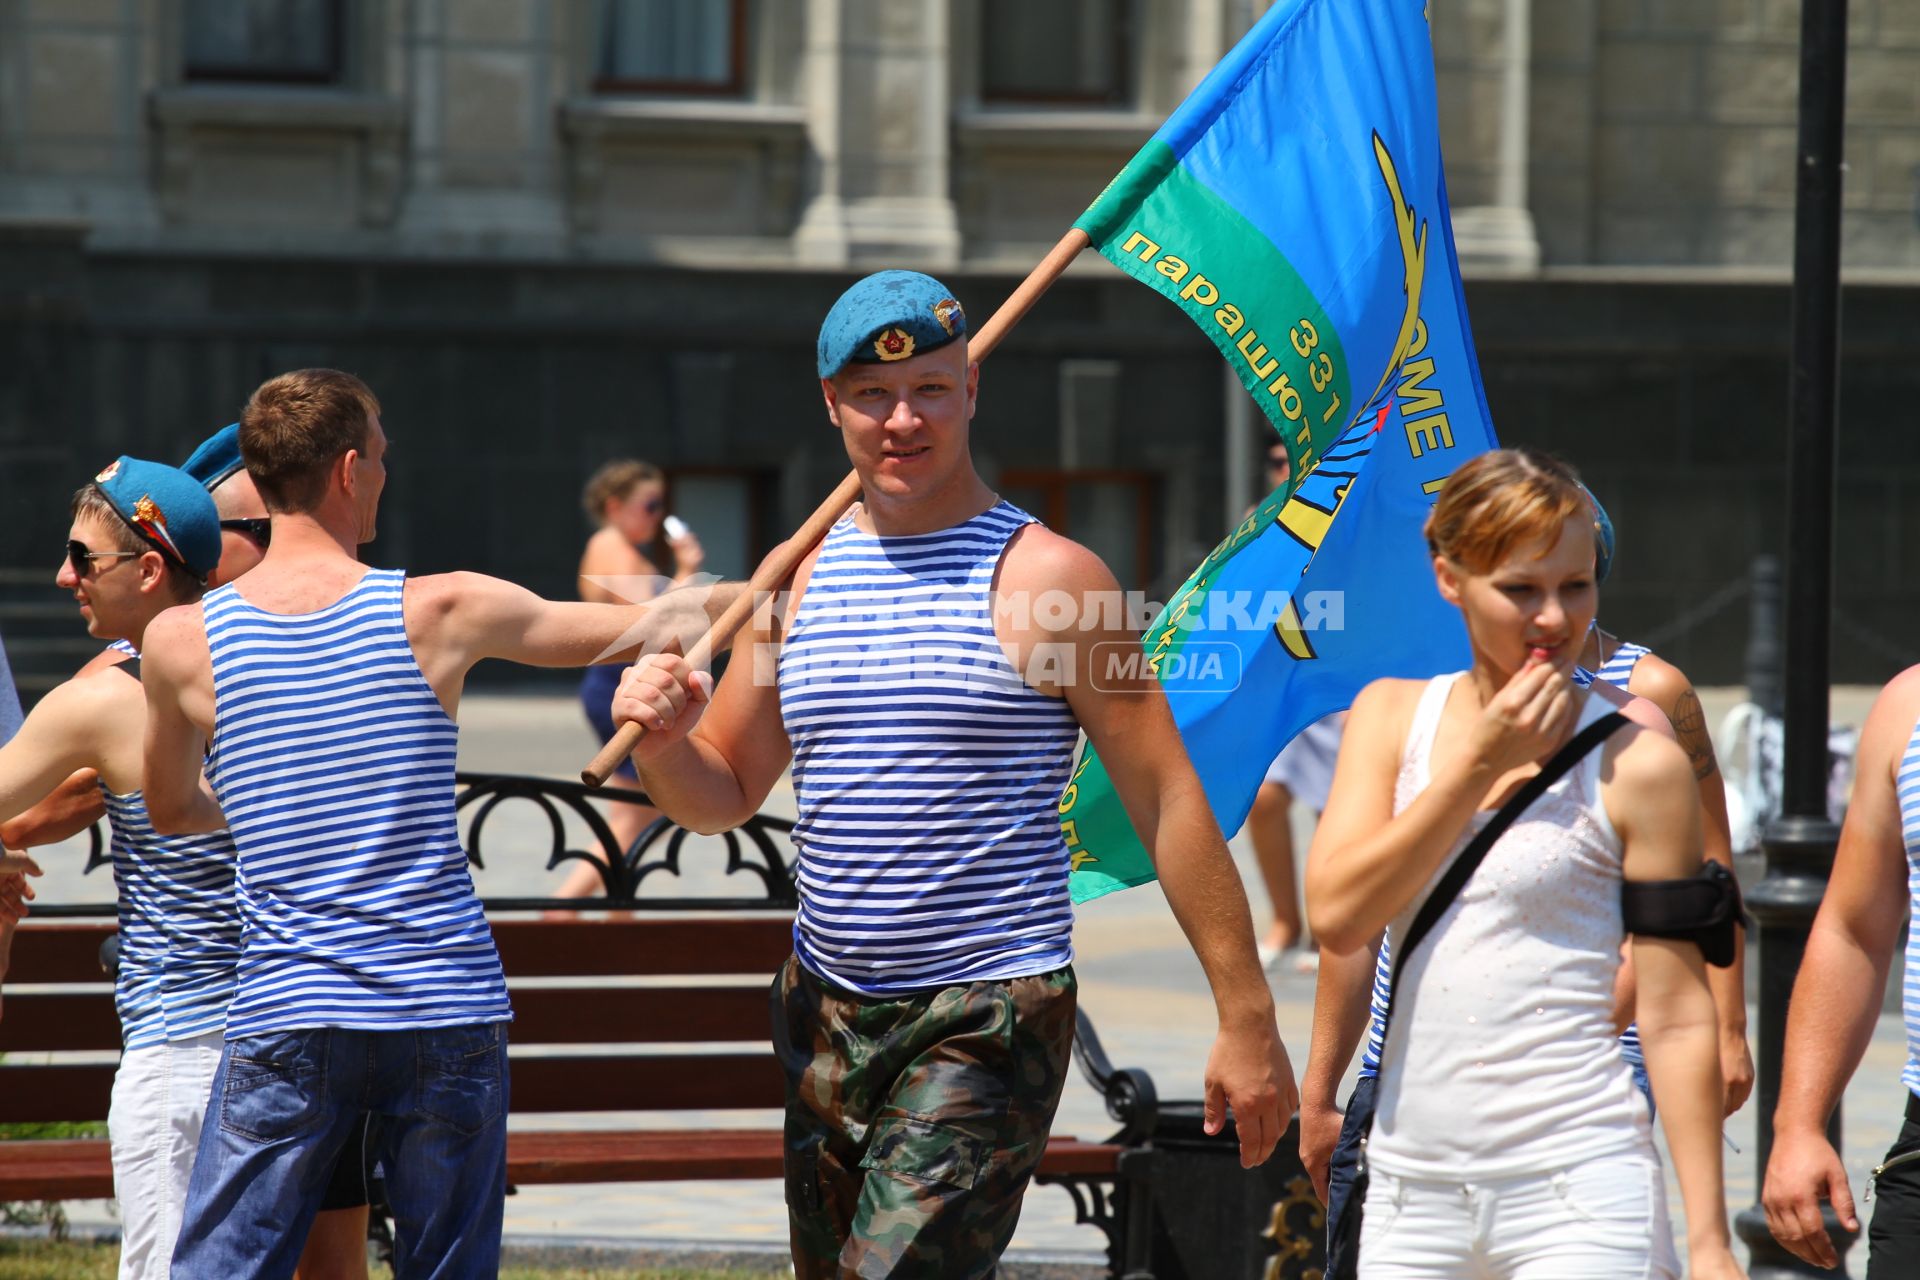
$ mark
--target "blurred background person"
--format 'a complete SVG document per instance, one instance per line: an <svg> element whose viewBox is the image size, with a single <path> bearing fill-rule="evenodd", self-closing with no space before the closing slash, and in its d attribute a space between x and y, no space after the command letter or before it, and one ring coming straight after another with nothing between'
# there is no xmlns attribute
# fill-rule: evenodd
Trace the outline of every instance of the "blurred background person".
<svg viewBox="0 0 1920 1280"><path fill-rule="evenodd" d="M1303 972L1316 968L1317 952L1307 947L1297 887L1291 815L1292 804L1298 798L1318 815L1325 805L1338 752L1344 713L1337 713L1308 726L1277 754L1260 786L1243 828L1252 847L1272 911L1272 922L1257 946L1261 962L1271 972L1289 952L1297 951L1296 964ZM1265 449L1266 482L1268 490L1285 490L1291 480L1291 461L1284 442L1272 438Z"/></svg>
<svg viewBox="0 0 1920 1280"><path fill-rule="evenodd" d="M590 476L581 498L588 517L597 527L583 550L578 569L579 599L595 603L642 603L672 585L681 585L699 572L705 555L696 536L682 524L666 544L673 563L670 575L648 553L658 541L667 518L664 475L655 465L635 459L617 459L606 462ZM586 668L579 695L588 721L602 744L614 735L610 706L625 664L614 662ZM658 810L646 805L618 803L609 806L608 824L620 848L624 851L658 815ZM596 864L575 862L555 896L590 897L603 895L606 887ZM625 760L609 781L610 786L636 790L640 787L631 760Z"/></svg>
<svg viewBox="0 0 1920 1280"><path fill-rule="evenodd" d="M1296 799L1312 811L1316 819L1326 805L1346 714L1341 711L1308 725L1276 755L1257 792L1245 826L1272 907L1273 921L1257 947L1263 966L1272 972L1290 952L1300 972L1312 972L1317 966L1317 951L1305 934L1297 889L1291 811Z"/></svg>

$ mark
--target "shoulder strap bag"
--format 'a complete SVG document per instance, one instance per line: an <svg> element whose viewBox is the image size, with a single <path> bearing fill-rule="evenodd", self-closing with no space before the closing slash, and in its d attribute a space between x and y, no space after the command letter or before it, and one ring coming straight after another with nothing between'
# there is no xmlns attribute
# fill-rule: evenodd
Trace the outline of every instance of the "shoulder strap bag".
<svg viewBox="0 0 1920 1280"><path fill-rule="evenodd" d="M1411 922L1404 938L1394 940L1394 965L1382 1030L1383 1045L1407 961L1456 899L1496 841L1536 799L1628 720L1616 711L1594 721L1563 745L1489 820L1448 868ZM1342 1246L1336 1250L1342 1266L1329 1280L1356 1280L1363 1206L1369 1179L1362 1138L1362 1156L1341 1216L1332 1230Z"/></svg>

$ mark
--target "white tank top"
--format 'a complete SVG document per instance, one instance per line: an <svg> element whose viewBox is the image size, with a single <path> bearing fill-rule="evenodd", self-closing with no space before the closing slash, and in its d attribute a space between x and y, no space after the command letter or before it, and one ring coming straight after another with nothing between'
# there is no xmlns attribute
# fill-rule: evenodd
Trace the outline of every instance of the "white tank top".
<svg viewBox="0 0 1920 1280"><path fill-rule="evenodd" d="M1484 1180L1553 1171L1586 1159L1651 1144L1649 1113L1618 1047L1612 1024L1613 988L1624 933L1621 913L1622 849L1599 796L1600 747L1535 801L1495 844L1463 890L1409 960L1399 982L1380 1075L1377 1115L1368 1147L1370 1161L1394 1177ZM1396 814L1429 785L1429 754L1445 702L1461 673L1434 678L1423 693L1408 738L1396 784ZM1389 927L1391 938L1402 937L1451 857ZM1582 728L1612 709L1590 697L1578 718ZM1483 811L1472 819L1452 851L1456 856L1491 815Z"/></svg>

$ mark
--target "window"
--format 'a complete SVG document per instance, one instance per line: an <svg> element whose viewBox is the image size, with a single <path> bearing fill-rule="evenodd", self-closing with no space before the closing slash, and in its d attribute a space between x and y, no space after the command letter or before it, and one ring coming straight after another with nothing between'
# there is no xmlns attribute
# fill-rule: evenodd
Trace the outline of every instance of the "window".
<svg viewBox="0 0 1920 1280"><path fill-rule="evenodd" d="M1133 3L1120 0L983 0L981 30L981 98L986 101L1125 107L1133 101Z"/></svg>
<svg viewBox="0 0 1920 1280"><path fill-rule="evenodd" d="M774 473L753 469L688 467L673 469L669 476L669 510L685 522L700 541L705 556L702 571L735 581L747 579L772 546L767 516L776 510L776 486Z"/></svg>
<svg viewBox="0 0 1920 1280"><path fill-rule="evenodd" d="M184 0L184 70L187 80L252 81L334 85L344 79L345 0Z"/></svg>
<svg viewBox="0 0 1920 1280"><path fill-rule="evenodd" d="M1003 497L1046 523L1053 531L1078 542L1099 555L1126 590L1144 590L1152 586L1158 570L1153 557L1156 478L1150 473L1125 470L1083 470L1071 471L1007 469L997 486Z"/></svg>
<svg viewBox="0 0 1920 1280"><path fill-rule="evenodd" d="M628 92L738 94L744 91L746 0L599 0L600 57L595 84L597 91Z"/></svg>

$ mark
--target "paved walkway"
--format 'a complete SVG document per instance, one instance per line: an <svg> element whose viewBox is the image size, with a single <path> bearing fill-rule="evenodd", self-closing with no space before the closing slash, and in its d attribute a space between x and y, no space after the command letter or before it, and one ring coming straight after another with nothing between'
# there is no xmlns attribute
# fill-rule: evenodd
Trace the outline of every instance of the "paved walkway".
<svg viewBox="0 0 1920 1280"><path fill-rule="evenodd" d="M1075 937L1082 998L1116 1064L1146 1068L1164 1098L1198 1098L1204 1061L1214 1028L1204 978L1156 887L1150 886L1103 898L1081 910ZM564 1238L651 1245L684 1242L776 1246L785 1239L784 1201L777 1181L735 1183L650 1184L527 1188L507 1202L507 1232L524 1241ZM473 696L463 706L462 768L571 778L593 747L576 703L565 698ZM1856 1191L1897 1130L1904 1042L1897 1017L1885 1016L1845 1102L1845 1147ZM1075 1224L1068 1196L1059 1189L1038 1188L1029 1198L1014 1247L1030 1254L1091 1254L1103 1246L1096 1230ZM545 818L501 812L488 842L489 866L476 875L484 895L539 893L553 874L512 858L508 827L520 822L530 847L546 848ZM1307 1060L1313 978L1287 971L1273 977L1280 1027L1299 1071ZM537 1127L679 1123L687 1127L760 1126L776 1121L771 1113L534 1117ZM51 853L42 895L49 901L110 900L112 886L104 869L81 878L77 855ZM1755 1201L1754 1110L1750 1105L1726 1130L1745 1154L1727 1153L1728 1203L1734 1213ZM1055 1132L1103 1138L1113 1127L1094 1092L1077 1075L1066 1090ZM719 889L716 860L689 850L686 891L692 895ZM1836 719L1859 723L1870 691L1836 690ZM104 1227L113 1222L106 1204L71 1205L76 1225ZM1243 840L1233 846L1259 913L1264 902ZM1733 701L1728 691L1708 691L1710 723ZM792 792L777 789L767 808L792 815ZM1302 857L1311 819L1296 813Z"/></svg>

